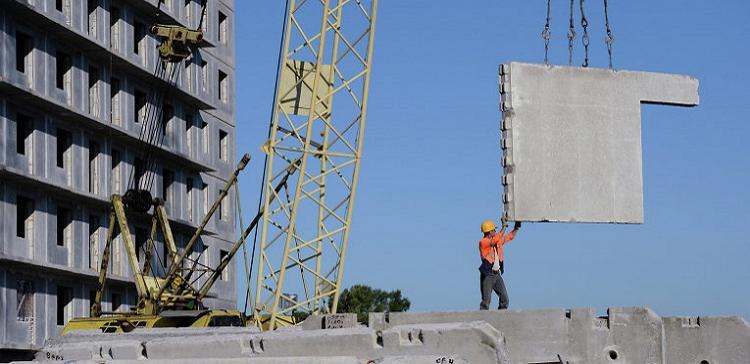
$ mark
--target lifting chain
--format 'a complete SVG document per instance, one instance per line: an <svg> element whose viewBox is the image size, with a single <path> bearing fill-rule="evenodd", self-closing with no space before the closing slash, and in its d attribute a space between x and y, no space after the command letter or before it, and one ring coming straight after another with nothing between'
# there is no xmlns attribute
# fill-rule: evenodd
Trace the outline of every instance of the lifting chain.
<svg viewBox="0 0 750 364"><path fill-rule="evenodd" d="M605 39L608 51L609 61L609 68L613 70L612 50L612 46L615 40L610 27L608 15L608 0L604 0L604 9L605 17L606 31L607 35Z"/></svg>
<svg viewBox="0 0 750 364"><path fill-rule="evenodd" d="M575 0L570 0L570 11L569 26L568 39L569 61L569 65L572 65L573 57L573 53L574 41L576 38L576 33L574 23L574 6Z"/></svg>
<svg viewBox="0 0 750 364"><path fill-rule="evenodd" d="M582 42L583 42L585 54L584 62L581 66L585 68L589 66L588 59L588 55L589 37L587 29L588 25L588 22L586 18L584 10L584 6L585 0L579 0L580 5L581 17L581 23L583 30Z"/></svg>
<svg viewBox="0 0 750 364"><path fill-rule="evenodd" d="M544 48L545 46L544 55L544 62L546 66L548 63L548 55L549 43L551 38L550 27L550 20L551 22L550 13L550 1L552 0L547 0L546 17L546 21L544 29L541 34L544 41Z"/></svg>

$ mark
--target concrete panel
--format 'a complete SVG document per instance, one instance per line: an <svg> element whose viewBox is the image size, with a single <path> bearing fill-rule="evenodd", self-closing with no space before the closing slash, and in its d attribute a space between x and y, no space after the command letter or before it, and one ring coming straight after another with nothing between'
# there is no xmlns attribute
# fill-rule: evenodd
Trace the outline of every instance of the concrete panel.
<svg viewBox="0 0 750 364"><path fill-rule="evenodd" d="M673 317L664 319L666 363L750 363L750 324L742 318L738 317Z"/></svg>
<svg viewBox="0 0 750 364"><path fill-rule="evenodd" d="M137 330L126 334L102 334L96 330L75 332L47 343L46 347L36 355L39 361L56 360L126 362L147 360L151 362L228 362L289 363L293 362L426 363L538 363L621 363L674 364L695 363L750 364L750 324L740 317L660 317L648 308L630 308L610 308L607 316L597 316L594 309L560 309L370 314L369 327L360 326L332 329L319 329L325 321L335 319L337 315L317 316L303 323L302 327L280 329L272 332L260 332L255 328L198 328Z"/></svg>
<svg viewBox="0 0 750 364"><path fill-rule="evenodd" d="M370 313L369 326L377 331L418 322L423 325L432 322L462 322L480 320L503 332L509 357L512 363L559 363L558 355L567 363L648 363L652 364L717 363L750 363L750 323L739 317L659 317L649 308L610 308L607 316L598 317L593 309L571 309L480 311L411 313Z"/></svg>
<svg viewBox="0 0 750 364"><path fill-rule="evenodd" d="M678 75L585 68L549 66L515 63L503 64L500 69L502 124L504 207L506 219L514 221L553 222L635 223L643 223L643 199L640 104L647 103L688 106L696 106L699 101L697 79Z"/></svg>
<svg viewBox="0 0 750 364"><path fill-rule="evenodd" d="M360 363L368 362L419 363L473 363L509 363L502 334L485 322L456 322L408 325L401 325L378 331L366 327L320 330L302 330L293 328L261 333L251 328L162 329L139 330L126 334L104 335L97 331L72 333L50 343L36 355L40 362L50 357L66 360L146 360L159 362L166 360L193 360L201 358L209 360L249 358L269 358L269 363L288 362L289 358L319 358L321 362L344 357L356 357Z"/></svg>

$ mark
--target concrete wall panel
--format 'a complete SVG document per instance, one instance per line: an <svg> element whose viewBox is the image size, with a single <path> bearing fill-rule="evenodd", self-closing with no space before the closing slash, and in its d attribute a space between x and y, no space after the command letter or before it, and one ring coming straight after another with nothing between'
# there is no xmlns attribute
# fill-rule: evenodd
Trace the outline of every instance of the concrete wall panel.
<svg viewBox="0 0 750 364"><path fill-rule="evenodd" d="M502 129L504 204L506 219L515 221L553 222L643 223L643 201L640 104L645 103L691 106L698 105L698 80L687 76L600 69L548 66L513 62L502 66L500 74L501 89Z"/></svg>

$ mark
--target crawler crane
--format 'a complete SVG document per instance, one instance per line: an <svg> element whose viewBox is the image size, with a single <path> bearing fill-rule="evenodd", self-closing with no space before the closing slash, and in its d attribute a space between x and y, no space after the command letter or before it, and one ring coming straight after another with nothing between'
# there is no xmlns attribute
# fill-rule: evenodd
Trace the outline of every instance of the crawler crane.
<svg viewBox="0 0 750 364"><path fill-rule="evenodd" d="M295 324L293 313L335 313L341 286L364 135L377 5L378 0L355 1L341 0L305 1L287 0L269 139L262 148L266 154L260 209L216 267L208 267L191 255L210 219L233 187L237 188L238 175L250 161L249 154L244 156L181 253L177 249L163 200L152 197L150 191L156 163L149 153L161 145L161 106L148 112L140 137L147 143L145 171L135 171L130 188L125 195L112 195L108 234L101 261L99 283L90 317L71 319L63 330L63 335L73 330L98 329L104 332L128 332L137 328L230 326L255 325L265 330ZM250 317L237 310L211 310L204 306L203 299L253 231L261 231L254 301ZM160 62L154 74L174 86L178 65L204 44L200 25L195 31L178 25L154 24L150 30L162 40L159 50ZM137 303L133 312L103 312L101 307L112 247L119 232L137 290ZM127 221L130 216L148 217L151 222L150 233L143 249L144 257L142 265ZM168 271L162 278L154 274L151 265L156 239L163 236ZM155 93L149 105L161 105L169 92L169 88ZM293 269L299 269L299 280L291 275ZM290 294L287 290L297 290L303 294ZM205 16L206 0L201 5Z"/></svg>

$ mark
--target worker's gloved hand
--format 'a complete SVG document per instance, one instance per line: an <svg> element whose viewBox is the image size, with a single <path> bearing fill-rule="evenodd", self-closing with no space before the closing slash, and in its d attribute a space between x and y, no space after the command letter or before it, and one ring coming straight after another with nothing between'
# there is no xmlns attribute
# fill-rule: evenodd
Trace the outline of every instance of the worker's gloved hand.
<svg viewBox="0 0 750 364"><path fill-rule="evenodd" d="M521 228L521 223L520 221L516 221L514 225L514 230L517 230Z"/></svg>

